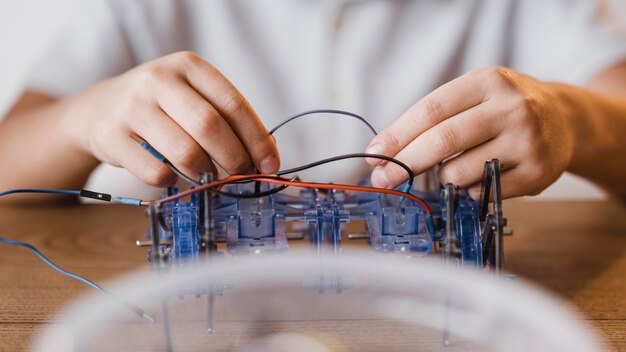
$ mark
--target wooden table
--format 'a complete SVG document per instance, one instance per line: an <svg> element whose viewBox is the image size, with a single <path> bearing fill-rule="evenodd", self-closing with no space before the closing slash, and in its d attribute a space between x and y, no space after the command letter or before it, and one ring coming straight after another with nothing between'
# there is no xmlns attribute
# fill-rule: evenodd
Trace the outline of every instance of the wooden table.
<svg viewBox="0 0 626 352"><path fill-rule="evenodd" d="M514 236L506 238L505 246L507 270L541 285L576 306L615 350L626 351L626 207L612 202L541 202L517 200L505 202L505 214L515 232ZM123 206L75 205L50 207L0 207L0 236L22 240L34 245L63 267L100 283L133 270L148 270L145 250L136 248L133 242L143 237L147 224L143 209ZM83 284L56 273L26 249L0 244L0 350L20 350L27 346L31 337L38 329L45 328L52 316L73 299L92 290Z"/></svg>

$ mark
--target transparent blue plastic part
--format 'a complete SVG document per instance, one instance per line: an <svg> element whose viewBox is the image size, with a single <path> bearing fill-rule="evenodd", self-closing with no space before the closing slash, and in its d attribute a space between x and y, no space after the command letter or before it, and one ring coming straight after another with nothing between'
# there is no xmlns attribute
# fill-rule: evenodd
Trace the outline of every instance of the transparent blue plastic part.
<svg viewBox="0 0 626 352"><path fill-rule="evenodd" d="M383 252L410 252L420 254L426 254L433 248L433 242L424 222L420 222L419 208L415 207L383 207L381 220L382 224L382 233L378 234L374 237L369 237L372 239L371 243L374 249ZM370 223L368 227L372 229L377 227L374 223Z"/></svg>
<svg viewBox="0 0 626 352"><path fill-rule="evenodd" d="M172 244L173 258L176 260L192 260L197 258L199 252L198 219L198 207L189 201L188 203L179 203L174 206L172 210L173 246Z"/></svg>
<svg viewBox="0 0 626 352"><path fill-rule="evenodd" d="M456 229L457 237L461 246L461 262L463 266L482 267L482 244L480 223L479 216L479 209L477 203L470 199L466 192L461 192L459 204L454 221ZM442 216L443 220L448 221L447 215L444 207L442 203ZM446 231L444 229L440 231Z"/></svg>
<svg viewBox="0 0 626 352"><path fill-rule="evenodd" d="M213 225L215 238L220 242L225 242L228 253L236 255L250 255L280 252L288 250L287 227L301 234L319 254L328 253L340 254L342 241L348 237L343 228L348 222L359 221L364 223L372 250L382 253L398 253L411 256L421 256L433 253L434 243L441 239L444 231L441 227L434 229L431 221L430 226L423 208L409 199L394 196L369 193L347 193L341 190L319 191L312 189L301 189L298 194L283 192L260 198L237 199L230 197L220 196L213 199ZM181 263L197 258L199 254L198 200L193 196L189 202L176 202L165 204L163 208L165 222L172 230L161 229L161 238L171 240L171 248L162 248L174 262ZM459 200L459 206L454 220L460 245L463 265L482 266L482 258L479 213L477 204L462 191ZM412 191L426 201L432 209L432 217L448 221L440 194L421 193L417 188ZM255 190L254 183L226 185L223 190L231 193L252 194ZM269 185L261 184L261 191L269 190Z"/></svg>

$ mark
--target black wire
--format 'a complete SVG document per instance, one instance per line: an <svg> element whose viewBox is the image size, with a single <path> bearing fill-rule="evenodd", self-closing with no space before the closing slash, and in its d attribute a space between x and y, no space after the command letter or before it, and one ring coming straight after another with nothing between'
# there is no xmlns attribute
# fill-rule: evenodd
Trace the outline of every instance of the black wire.
<svg viewBox="0 0 626 352"><path fill-rule="evenodd" d="M357 119L362 122L371 130L374 135L377 135L377 131L373 127L365 118L354 113L346 111L334 109L316 109L303 112L288 118L273 128L269 133L271 135L284 125L294 120L307 115L325 113L349 116ZM187 175L181 171L172 163L149 144L145 141L133 136L130 136L135 140L145 149L162 162L174 173L188 183L195 186L201 186L200 182ZM334 160L325 159L314 165L310 164L302 167L302 170L336 160L342 160L342 157ZM384 160L394 162L409 171L409 180L412 184L412 174L408 168L394 159L388 159L385 156ZM258 184L255 191L259 196L268 195L267 192L259 192ZM345 159L358 156L352 156L344 158ZM286 172L284 173L291 173L296 171ZM384 155L379 159L383 159ZM376 156L371 157L376 158ZM229 193L223 192L225 194Z"/></svg>
<svg viewBox="0 0 626 352"><path fill-rule="evenodd" d="M354 158L371 158L384 160L395 164L403 168L408 173L407 187L408 191L412 188L413 180L415 176L409 167L402 162L394 158L383 155L363 153L355 153L351 154L341 155L321 160L294 168L278 171L275 175L284 175L294 173L305 170L325 164L337 161ZM259 197L274 194L288 187L286 186L281 186L267 191L258 193L258 189L255 189L255 192L251 194L236 194L225 192L215 191L215 193L236 198L253 198L258 194ZM238 181L237 183L242 183L257 182L259 181Z"/></svg>
<svg viewBox="0 0 626 352"><path fill-rule="evenodd" d="M285 120L277 125L271 130L269 132L270 136L274 133L280 128L286 124L294 120L307 115L316 114L326 113L331 114L336 114L348 116L358 119L362 122L371 130L374 135L377 135L377 131L373 127L366 119L354 113L346 111L333 109L316 109L314 110L306 111L293 116Z"/></svg>
<svg viewBox="0 0 626 352"><path fill-rule="evenodd" d="M290 186L286 185L282 185L271 189L266 191L261 192L257 189L257 185L260 186L261 181L251 180L242 180L225 183L228 184L243 184L253 182L255 182L255 191L252 193L247 193L243 194L233 193L215 190L210 188L208 190L213 193L225 196L242 199L246 199L263 197L271 195L279 192ZM298 180L297 176L289 179L275 175L265 175L262 177L286 181L291 181Z"/></svg>
<svg viewBox="0 0 626 352"><path fill-rule="evenodd" d="M163 162L170 170L187 182L195 186L199 186L203 184L202 183L188 176L181 171L172 164L169 160L165 159Z"/></svg>
<svg viewBox="0 0 626 352"><path fill-rule="evenodd" d="M235 198L255 198L268 196L279 192L288 187L289 186L284 185L260 193L260 189L256 188L254 194L240 194L221 191L216 190L212 189L207 189L212 193ZM173 165L169 160L165 159L163 162L170 170L187 182L194 186L200 186L203 184L193 179L185 174ZM257 182L259 185L261 184Z"/></svg>
<svg viewBox="0 0 626 352"><path fill-rule="evenodd" d="M284 185L265 191L261 192L259 188L260 182L256 182L259 186L259 187L255 187L255 192L250 194L242 194L220 191L213 189L208 189L209 192L223 196L235 198L258 198L268 196L279 192L283 190L289 186ZM186 175L172 164L168 160L164 163L177 175L186 181L194 186L200 186L203 184L199 182ZM253 182L252 180L247 182Z"/></svg>
<svg viewBox="0 0 626 352"><path fill-rule="evenodd" d="M407 172L408 176L408 190L412 187L414 175L410 168L402 162L394 158L387 156L378 154L358 153L354 153L342 155L320 160L312 163L297 167L285 170L278 171L276 174L281 175L289 174L301 171L322 165L324 164L342 160L354 158L369 158L385 160L389 162L393 163L403 168Z"/></svg>
<svg viewBox="0 0 626 352"><path fill-rule="evenodd" d="M407 172L408 178L408 182L407 189L411 189L413 183L414 175L410 168L405 164L394 158L383 155L362 153L354 153L342 155L321 160L301 166L285 170L278 171L275 175L281 175L293 173L308 169L331 162L353 158L372 158L384 160L391 162L401 167ZM371 130L374 135L378 135L376 131L370 123L364 118L354 113L346 111L334 109L317 109L306 111L293 116L280 123L272 129L269 133L271 135L284 125L294 120L307 115L314 114L324 113L344 115L355 118L362 122ZM256 181L255 190L253 194L237 194L214 190L209 190L213 193L236 198L250 198L267 196L279 192L289 186L281 186L264 192L260 192L260 182ZM185 174L145 142L141 145L155 155L160 158L169 169L184 180L194 186L200 186L201 183Z"/></svg>
<svg viewBox="0 0 626 352"><path fill-rule="evenodd" d="M216 190L212 189L209 189L210 192L224 196L241 199L245 199L258 198L265 197L279 192L285 189L290 186L282 185L271 189L267 191L240 194L221 191ZM251 182L257 182L255 181L248 181Z"/></svg>

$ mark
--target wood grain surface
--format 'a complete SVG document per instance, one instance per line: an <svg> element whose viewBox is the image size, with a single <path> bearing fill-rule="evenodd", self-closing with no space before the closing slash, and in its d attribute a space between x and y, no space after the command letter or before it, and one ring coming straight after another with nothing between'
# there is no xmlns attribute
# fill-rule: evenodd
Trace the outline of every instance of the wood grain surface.
<svg viewBox="0 0 626 352"><path fill-rule="evenodd" d="M517 200L505 202L505 214L516 234L505 241L505 266L507 270L531 281L561 297L580 311L614 351L626 351L626 209L623 205L608 201L580 202L543 202ZM72 205L39 207L0 207L0 236L25 241L34 245L62 267L100 283L134 270L148 270L145 250L134 246L135 240L143 238L147 224L143 209L125 206ZM25 349L35 332L54 322L54 315L72 300L93 290L83 284L59 274L48 267L26 249L0 244L0 350L12 351Z"/></svg>

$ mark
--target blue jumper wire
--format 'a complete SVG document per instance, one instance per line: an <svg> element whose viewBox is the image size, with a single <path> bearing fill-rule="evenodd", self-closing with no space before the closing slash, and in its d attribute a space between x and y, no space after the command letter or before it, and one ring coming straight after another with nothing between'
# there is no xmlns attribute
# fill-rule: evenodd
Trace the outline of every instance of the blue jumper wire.
<svg viewBox="0 0 626 352"><path fill-rule="evenodd" d="M10 190L2 192L0 192L0 197L2 196L19 193L35 193L52 194L69 195L73 195L80 196L80 191L78 190L58 190L38 189L13 189L15 190Z"/></svg>
<svg viewBox="0 0 626 352"><path fill-rule="evenodd" d="M58 272L64 275L84 283L89 286L112 298L117 298L112 293L92 281L81 276L68 271L60 267L45 256L37 249L33 245L20 241L7 239L0 236L0 243L5 243L5 244L18 246L26 248L30 250L44 262ZM138 315L152 322L154 322L153 318L146 314L144 310L131 303L125 302L120 303ZM1 192L0 195L4 195Z"/></svg>
<svg viewBox="0 0 626 352"><path fill-rule="evenodd" d="M0 197L13 194L25 193L44 194L48 194L69 195L109 202L137 206L141 206L141 201L140 199L124 197L113 197L109 194L84 190L62 190L40 189L14 189L11 190L0 192Z"/></svg>
<svg viewBox="0 0 626 352"><path fill-rule="evenodd" d="M23 242L15 240L5 239L7 238L0 237L0 242L10 245L20 246L29 249L43 261L48 265L58 272L62 274L82 282L107 295L113 296L110 292L105 289L97 284L83 277L63 269L57 265L45 256L37 249L33 245Z"/></svg>

